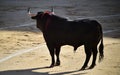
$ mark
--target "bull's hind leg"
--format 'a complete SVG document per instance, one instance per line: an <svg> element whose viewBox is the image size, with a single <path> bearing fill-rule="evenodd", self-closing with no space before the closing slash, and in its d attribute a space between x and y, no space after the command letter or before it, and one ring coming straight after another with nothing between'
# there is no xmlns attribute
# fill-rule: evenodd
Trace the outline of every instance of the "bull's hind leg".
<svg viewBox="0 0 120 75"><path fill-rule="evenodd" d="M98 50L97 52L97 46L95 46L92 48L93 56L93 60L91 66L88 68L90 69L94 68L96 64L96 59Z"/></svg>
<svg viewBox="0 0 120 75"><path fill-rule="evenodd" d="M57 59L56 60L55 66L59 66L60 64L59 53L60 55L60 47L56 47L56 51L55 51Z"/></svg>
<svg viewBox="0 0 120 75"><path fill-rule="evenodd" d="M90 58L91 56L91 48L86 45L85 46L86 59L84 63L84 64L80 70L84 70L87 66Z"/></svg>

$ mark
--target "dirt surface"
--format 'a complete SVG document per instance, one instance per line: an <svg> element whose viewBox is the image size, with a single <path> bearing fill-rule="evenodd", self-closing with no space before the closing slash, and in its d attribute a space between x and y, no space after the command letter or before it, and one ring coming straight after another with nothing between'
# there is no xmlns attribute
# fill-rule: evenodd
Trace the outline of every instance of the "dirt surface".
<svg viewBox="0 0 120 75"><path fill-rule="evenodd" d="M120 50L120 11L119 9L120 5L120 1L118 0L68 0L39 0L0 0L0 75L46 75L50 74L55 75L120 75L120 54L119 56ZM98 20L102 25L104 33L104 43L105 47L104 52L105 56L104 60L100 63L98 63L98 58L97 61L97 66L93 69L86 70L82 71L79 71L85 60L85 55L84 48L83 46L79 47L76 53L73 52L73 48L70 46L66 46L62 47L60 58L61 58L61 66L56 67L52 68L45 68L50 65L50 61L51 61L49 53L44 41L44 39L41 32L37 29L35 25L35 21L30 19L30 18L26 13L27 7L31 7L33 13L35 13L42 10L48 10L53 6L55 9L55 13L63 17L69 17L70 19L74 19L89 18Z"/></svg>

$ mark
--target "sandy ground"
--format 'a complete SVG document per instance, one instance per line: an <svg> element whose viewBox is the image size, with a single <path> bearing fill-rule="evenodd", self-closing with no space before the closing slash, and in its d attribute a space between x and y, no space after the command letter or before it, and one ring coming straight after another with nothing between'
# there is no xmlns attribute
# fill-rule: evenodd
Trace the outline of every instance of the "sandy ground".
<svg viewBox="0 0 120 75"><path fill-rule="evenodd" d="M48 0L41 1L29 0L1 0L0 3L0 55L0 61L8 57L12 56L14 56L9 59L7 59L4 61L0 62L0 75L46 75L50 74L55 75L120 75L120 54L119 56L120 50L120 16L101 17L97 18L93 16L115 15L120 14L120 10L119 9L120 5L120 1L116 0L105 0L107 1L101 0L79 0L81 1L75 0L59 0L61 1L55 0L46 1ZM46 46L41 32L36 28L34 24L30 26L24 26L16 27L14 26L26 24L33 23L33 19L32 21L26 14L26 10L28 6L32 8L32 12L36 13L39 10L43 10L50 9L52 5L53 6L54 6L56 14L64 17L66 16L70 18L71 19L83 18L90 17L97 20L102 24L104 32L110 30L116 30L117 28L117 31L106 33L104 35L104 43L105 47L104 52L105 52L105 56L104 60L100 63L98 63L98 58L97 61L97 66L93 69L92 70L78 71L80 69L84 62L85 58L84 48L83 46L79 47L76 53L73 52L73 48L69 46L66 46L62 47L61 53L60 58L61 56L61 66L56 67L52 68L45 68L50 65L50 56L48 50ZM36 48L36 49L26 53L20 54L18 53L32 48ZM36 47L40 46L37 48Z"/></svg>
<svg viewBox="0 0 120 75"><path fill-rule="evenodd" d="M104 48L105 53L105 57L103 61L100 63L99 64L97 59L97 66L93 69L92 70L78 71L84 62L85 58L85 55L83 47L80 47L76 53L73 53L73 48L69 46L66 46L62 47L61 53L60 58L61 56L61 66L56 67L52 68L45 68L49 66L50 62L50 58L49 53L45 45L39 49L37 49L33 51L20 55L14 57L10 59L0 63L0 75L18 75L46 75L50 74L57 75L119 75L120 73L120 57L119 53L120 45L120 40L118 39L108 38L104 38L105 50ZM92 62L88 63L91 64L91 63Z"/></svg>

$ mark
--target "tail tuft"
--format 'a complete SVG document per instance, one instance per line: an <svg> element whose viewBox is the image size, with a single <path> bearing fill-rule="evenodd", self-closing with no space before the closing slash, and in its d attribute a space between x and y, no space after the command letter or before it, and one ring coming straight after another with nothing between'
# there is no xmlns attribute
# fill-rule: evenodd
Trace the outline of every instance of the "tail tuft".
<svg viewBox="0 0 120 75"><path fill-rule="evenodd" d="M104 47L103 42L103 37L101 40L101 43L99 47L99 54L100 52L99 58L99 62L101 62L103 60L104 56L104 52L103 51Z"/></svg>

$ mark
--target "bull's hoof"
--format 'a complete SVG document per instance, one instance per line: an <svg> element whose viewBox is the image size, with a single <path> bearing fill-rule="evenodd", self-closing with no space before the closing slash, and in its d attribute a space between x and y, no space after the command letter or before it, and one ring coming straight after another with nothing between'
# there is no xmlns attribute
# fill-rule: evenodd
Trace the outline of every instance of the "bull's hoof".
<svg viewBox="0 0 120 75"><path fill-rule="evenodd" d="M87 66L83 66L80 70L80 71L85 70Z"/></svg>
<svg viewBox="0 0 120 75"><path fill-rule="evenodd" d="M97 65L92 65L87 69L92 69Z"/></svg>
<svg viewBox="0 0 120 75"><path fill-rule="evenodd" d="M60 64L60 62L56 62L55 66L59 66Z"/></svg>
<svg viewBox="0 0 120 75"><path fill-rule="evenodd" d="M86 70L85 69L85 68L81 68L80 71Z"/></svg>
<svg viewBox="0 0 120 75"><path fill-rule="evenodd" d="M49 68L53 68L54 66L55 65L50 65Z"/></svg>

